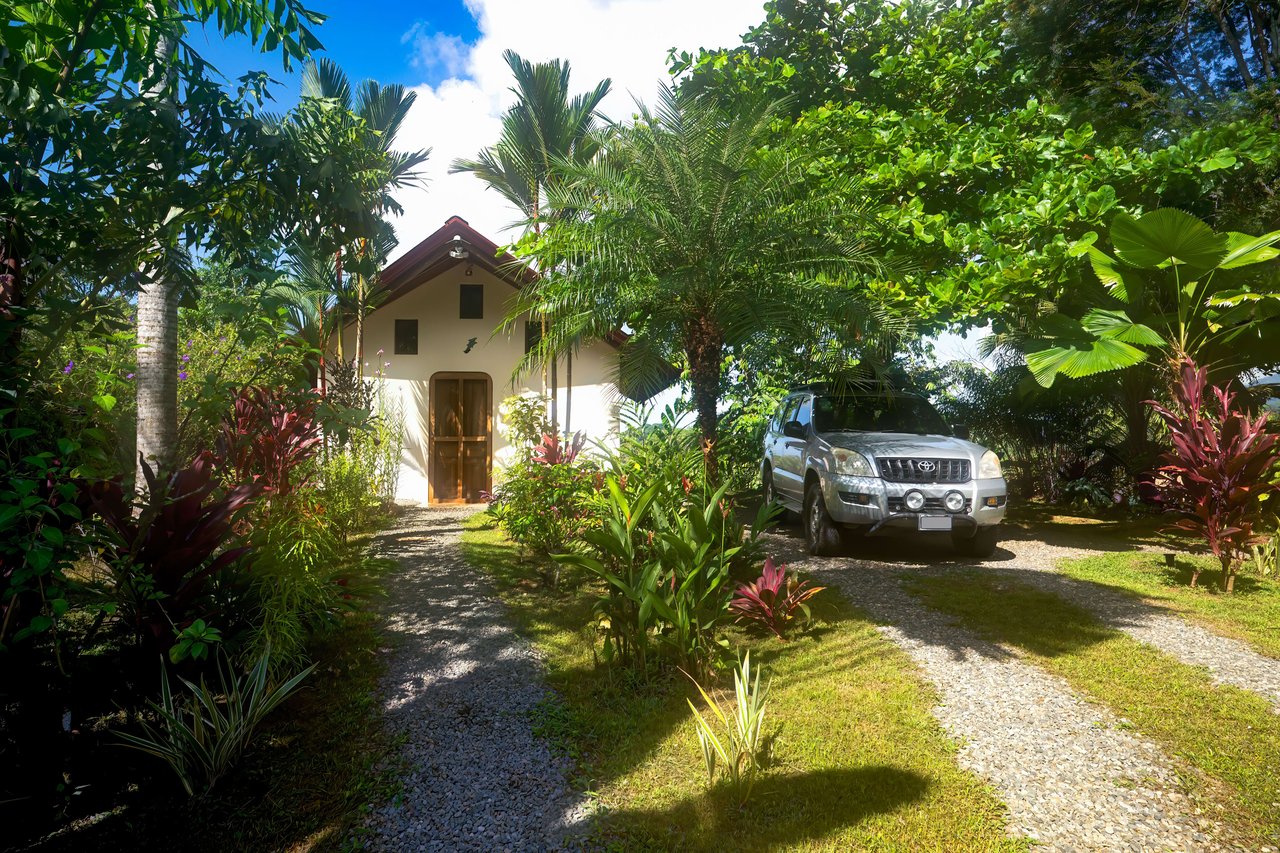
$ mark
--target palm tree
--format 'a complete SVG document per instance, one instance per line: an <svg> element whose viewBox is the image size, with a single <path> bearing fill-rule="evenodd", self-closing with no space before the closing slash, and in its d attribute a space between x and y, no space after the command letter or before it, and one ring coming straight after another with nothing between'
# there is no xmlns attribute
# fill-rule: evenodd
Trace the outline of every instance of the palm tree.
<svg viewBox="0 0 1280 853"><path fill-rule="evenodd" d="M611 80L605 79L588 92L569 96L570 64L564 60L532 64L510 49L503 55L514 76L516 103L504 114L499 142L481 151L476 159L457 159L451 164L450 173L471 172L495 190L521 212L526 228L539 235L546 218L546 200L550 186L557 181L562 163L584 164L594 157L600 148L596 136L596 110L611 88ZM566 341L566 403L565 430L569 429L572 400L572 341ZM551 420L558 425L558 382L555 375L557 351L551 351ZM543 317L543 339L547 339L547 319ZM545 362L543 366L544 388L547 382Z"/></svg>
<svg viewBox="0 0 1280 853"><path fill-rule="evenodd" d="M402 210L394 198L393 191L414 185L420 181L419 168L430 156L430 148L407 152L392 149L393 143L417 97L400 84L383 85L373 80L363 80L353 91L345 72L333 61L322 58L307 63L303 70L301 92L303 98L332 100L362 124L370 148L385 159L386 171L378 186L374 188L373 213L376 217L388 211L397 213ZM364 359L364 318L371 306L371 298L377 291L377 270L385 253L380 256L367 238L361 238L354 248L360 269L354 277L351 293L347 293L344 282L342 248L337 251L332 293L351 310L356 322L356 357L362 366Z"/></svg>
<svg viewBox="0 0 1280 853"><path fill-rule="evenodd" d="M620 352L619 385L626 391L652 392L676 363L687 370L710 475L715 475L716 409L726 348L766 337L836 334L848 341L870 330L876 316L853 281L866 274L883 274L886 266L866 245L835 233L832 197L815 195L805 186L803 161L769 131L782 104L753 104L729 114L710 101L664 87L655 112L640 104L638 121L615 129L601 156L585 163L563 164L565 181L549 185L552 220L540 244L538 260L547 273L540 288L522 291L509 319L526 310L557 317L548 346L552 351L568 341L604 338L625 327L632 335ZM836 198L853 198L852 178L835 188ZM868 218L840 210L854 227L868 227Z"/></svg>

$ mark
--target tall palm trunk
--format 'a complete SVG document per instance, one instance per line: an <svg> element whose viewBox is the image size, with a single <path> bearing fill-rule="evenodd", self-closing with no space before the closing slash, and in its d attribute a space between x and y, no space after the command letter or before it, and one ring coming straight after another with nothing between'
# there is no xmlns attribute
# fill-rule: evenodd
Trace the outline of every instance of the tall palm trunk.
<svg viewBox="0 0 1280 853"><path fill-rule="evenodd" d="M718 433L717 405L721 372L724 337L723 332L713 320L701 315L690 321L685 334L685 352L689 367L691 388L703 450L707 482L715 482L718 478L718 464L715 445Z"/></svg>
<svg viewBox="0 0 1280 853"><path fill-rule="evenodd" d="M571 350L566 353L566 392L565 415L565 432L568 434L572 432L571 423L572 392L573 388L572 368L573 358Z"/></svg>
<svg viewBox="0 0 1280 853"><path fill-rule="evenodd" d="M158 472L167 471L175 461L178 436L177 366L178 360L178 325L176 287L161 274L158 280L147 282L138 293L136 329L137 341L136 414L136 470L135 488L140 491L146 488L146 480L142 470L142 459ZM158 71L167 67L173 47L173 39L164 36L158 43L153 69ZM159 74L145 95L151 98L163 97L168 74Z"/></svg>
<svg viewBox="0 0 1280 853"><path fill-rule="evenodd" d="M140 290L137 301L137 445L136 454L157 471L166 470L173 464L176 451L178 427L177 371L178 353L178 329L176 295L171 283L161 280L149 283ZM139 461L135 486L140 490L145 488L146 481Z"/></svg>

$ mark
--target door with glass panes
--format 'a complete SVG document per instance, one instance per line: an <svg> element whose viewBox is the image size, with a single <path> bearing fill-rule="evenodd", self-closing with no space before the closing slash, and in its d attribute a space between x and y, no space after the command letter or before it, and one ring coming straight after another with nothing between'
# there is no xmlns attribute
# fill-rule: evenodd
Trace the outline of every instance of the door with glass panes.
<svg viewBox="0 0 1280 853"><path fill-rule="evenodd" d="M492 429L491 379L486 373L440 373L432 377L430 389L430 480L432 501L438 503L480 503L490 488Z"/></svg>

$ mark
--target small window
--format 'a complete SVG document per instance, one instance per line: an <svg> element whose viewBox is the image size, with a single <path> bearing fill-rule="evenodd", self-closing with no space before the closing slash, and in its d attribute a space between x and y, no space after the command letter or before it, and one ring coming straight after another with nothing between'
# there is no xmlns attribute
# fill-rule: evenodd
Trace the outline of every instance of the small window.
<svg viewBox="0 0 1280 853"><path fill-rule="evenodd" d="M396 319L394 327L394 354L399 355L418 355L418 319Z"/></svg>
<svg viewBox="0 0 1280 853"><path fill-rule="evenodd" d="M811 398L802 398L796 414L792 417L807 429L811 421Z"/></svg>
<svg viewBox="0 0 1280 853"><path fill-rule="evenodd" d="M780 427L784 427L789 422L796 419L796 412L799 401L799 398L792 398L784 402L784 406L780 418Z"/></svg>
<svg viewBox="0 0 1280 853"><path fill-rule="evenodd" d="M534 350L540 343L542 332L542 321L535 319L529 319L525 321L525 331L524 352L528 354Z"/></svg>
<svg viewBox="0 0 1280 853"><path fill-rule="evenodd" d="M460 319L483 319L483 308L484 286L480 284L460 284Z"/></svg>

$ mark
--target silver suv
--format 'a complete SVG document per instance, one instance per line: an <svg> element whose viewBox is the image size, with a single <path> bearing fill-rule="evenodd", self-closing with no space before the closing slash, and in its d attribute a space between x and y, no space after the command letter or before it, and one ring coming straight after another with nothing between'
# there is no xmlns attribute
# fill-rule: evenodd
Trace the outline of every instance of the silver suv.
<svg viewBox="0 0 1280 853"><path fill-rule="evenodd" d="M997 546L997 526L1006 513L1007 489L997 454L956 434L925 398L906 393L838 394L817 385L788 394L765 429L762 472L765 499L801 515L810 553L817 555L835 555L845 538L873 534L886 527L949 533L957 550L968 556L988 557Z"/></svg>

